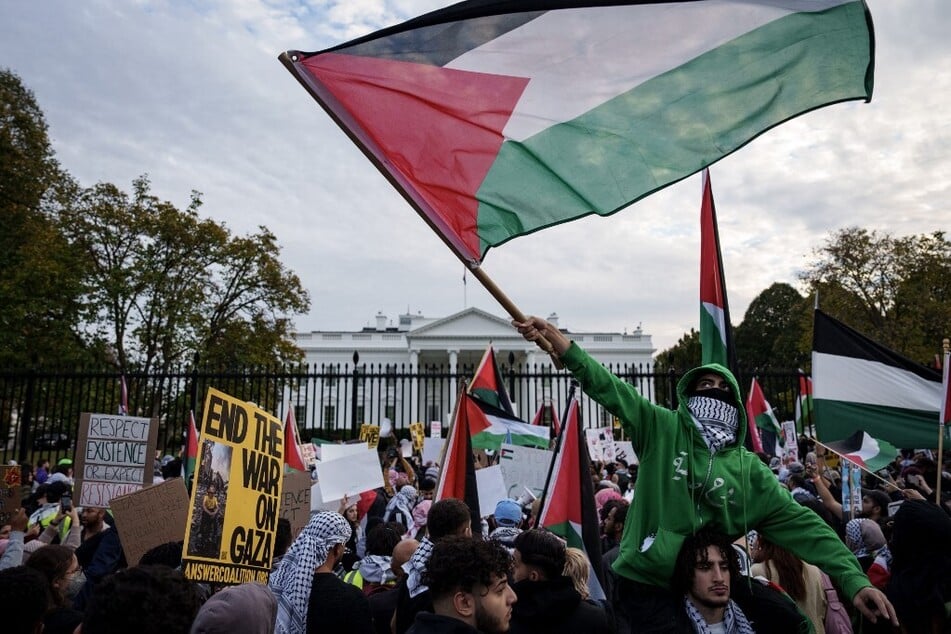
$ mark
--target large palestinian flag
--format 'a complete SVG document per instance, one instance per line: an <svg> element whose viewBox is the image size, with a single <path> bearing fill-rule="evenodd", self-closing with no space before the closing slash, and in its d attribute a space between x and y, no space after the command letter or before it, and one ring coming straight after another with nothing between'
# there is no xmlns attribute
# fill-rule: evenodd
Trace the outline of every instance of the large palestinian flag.
<svg viewBox="0 0 951 634"><path fill-rule="evenodd" d="M592 565L589 576L589 591L592 599L598 600L606 598L603 587L599 530L599 524L590 472L590 459L579 416L577 399L572 399L564 423L564 432L557 451L553 459L552 472L543 497L543 504L539 514L538 526L547 529L566 540L568 546L583 549Z"/></svg>
<svg viewBox="0 0 951 634"><path fill-rule="evenodd" d="M502 443L546 449L549 447L550 434L548 428L532 425L513 417L504 411L467 395L461 406L466 408L473 449L500 450Z"/></svg>
<svg viewBox="0 0 951 634"><path fill-rule="evenodd" d="M873 78L873 41L870 17L862 0L747 0L627 2L568 0L466 1L317 53L289 51L280 56L284 64L462 260L477 265L488 249L518 236L589 214L608 215L717 161L772 127L814 108L846 100L871 98Z"/></svg>
<svg viewBox="0 0 951 634"><path fill-rule="evenodd" d="M851 437L857 430L863 430L873 437L884 440L899 448L933 448L937 446L939 409L941 401L941 377L938 372L915 362L875 342L816 309L814 320L814 335L812 365L814 417L818 438L825 443Z"/></svg>

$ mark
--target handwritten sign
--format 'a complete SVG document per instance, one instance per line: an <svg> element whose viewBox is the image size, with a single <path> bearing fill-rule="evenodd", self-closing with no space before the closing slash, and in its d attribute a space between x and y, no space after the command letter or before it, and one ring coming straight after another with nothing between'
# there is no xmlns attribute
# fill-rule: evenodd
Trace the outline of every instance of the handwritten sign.
<svg viewBox="0 0 951 634"><path fill-rule="evenodd" d="M185 541L185 553L182 564L185 577L193 580L220 584L267 583L271 562L282 491L284 430L281 421L264 410L214 389L209 389L205 400L201 440L190 504Z"/></svg>
<svg viewBox="0 0 951 634"><path fill-rule="evenodd" d="M282 500L280 512L280 517L287 519L291 526L291 534L295 538L308 522L311 510L311 489L313 482L308 472L292 471L285 473L282 494Z"/></svg>
<svg viewBox="0 0 951 634"><path fill-rule="evenodd" d="M430 438L442 438L442 425L441 421L431 421L430 426Z"/></svg>
<svg viewBox="0 0 951 634"><path fill-rule="evenodd" d="M601 428L585 429L585 435L590 455L591 461L612 462L615 460L615 448L612 428L609 426Z"/></svg>
<svg viewBox="0 0 951 634"><path fill-rule="evenodd" d="M144 554L154 547L170 542L184 541L189 501L183 478L174 478L164 482L126 495L113 498L111 507L126 559L130 566L136 566Z"/></svg>
<svg viewBox="0 0 951 634"><path fill-rule="evenodd" d="M535 497L540 497L544 490L545 482L548 475L553 455L552 451L506 444L502 444L499 464L506 489L506 496L512 498L519 498L527 488Z"/></svg>
<svg viewBox="0 0 951 634"><path fill-rule="evenodd" d="M152 483L154 471L154 455L157 444L159 422L158 418L146 418L109 414L83 413L80 417L75 468L75 490L76 506L110 507L112 498L134 492Z"/></svg>

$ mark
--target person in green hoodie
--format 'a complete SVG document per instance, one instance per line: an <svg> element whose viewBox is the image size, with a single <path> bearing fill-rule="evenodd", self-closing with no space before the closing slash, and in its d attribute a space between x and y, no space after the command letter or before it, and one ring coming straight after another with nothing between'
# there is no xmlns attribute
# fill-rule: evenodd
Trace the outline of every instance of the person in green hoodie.
<svg viewBox="0 0 951 634"><path fill-rule="evenodd" d="M620 576L616 592L619 605L639 632L677 632L677 601L670 589L676 558L684 539L705 527L735 538L754 530L827 572L860 612L874 623L881 616L898 625L893 606L870 582L847 547L818 515L797 503L760 458L743 447L747 424L738 384L728 369L715 363L689 370L677 385L678 408L674 411L651 403L630 384L614 375L555 327L539 317L526 317L525 322L511 322L523 337L544 347L544 338L587 394L619 419L640 460L635 501L628 513L614 570Z"/></svg>

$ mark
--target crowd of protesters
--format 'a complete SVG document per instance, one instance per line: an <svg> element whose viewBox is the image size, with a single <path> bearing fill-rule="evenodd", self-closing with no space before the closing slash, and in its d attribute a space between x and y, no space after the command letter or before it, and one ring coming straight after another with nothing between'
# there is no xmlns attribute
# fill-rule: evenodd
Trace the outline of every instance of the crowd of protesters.
<svg viewBox="0 0 951 634"><path fill-rule="evenodd" d="M758 462L772 474L774 492L821 521L853 555L857 566L894 606L900 625L864 614L822 568L793 553L807 551L815 535L801 534L793 547L752 529L737 537L707 525L687 536L677 548L665 592L673 598L672 629L656 628L627 608L631 592L641 591L617 564L637 506L654 502L639 481L645 466L620 460L592 465L591 475L600 522L600 548L593 555L534 525L541 500L500 499L493 514L474 522L468 507L457 499L432 500L439 473L437 464L421 464L393 449L380 451L385 486L342 501L337 511L314 512L300 534L292 536L287 520L279 521L270 583L217 587L186 580L181 572L182 542L166 544L147 553L137 565L129 567L108 509L71 506L71 461L59 460L52 475L46 461L27 477L22 508L0 532L0 613L9 616L4 632L280 632L430 633L441 632L742 632L951 632L947 609L951 596L951 514L946 493L951 489L951 475L941 473L931 451L904 451L887 470L865 476L861 511L843 506L839 474L804 436L797 461L761 454ZM167 479L180 474L180 461L165 458L156 467ZM590 594L592 576L602 579L604 597ZM658 613L667 611L671 602L650 594Z"/></svg>

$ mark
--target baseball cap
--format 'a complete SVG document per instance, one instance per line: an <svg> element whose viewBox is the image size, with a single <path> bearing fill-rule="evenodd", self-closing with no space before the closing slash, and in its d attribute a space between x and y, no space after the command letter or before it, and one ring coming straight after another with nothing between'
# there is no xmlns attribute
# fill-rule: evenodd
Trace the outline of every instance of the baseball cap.
<svg viewBox="0 0 951 634"><path fill-rule="evenodd" d="M521 523L522 517L521 509L516 501L509 499L502 499L496 506L494 515L497 525L505 527L516 527Z"/></svg>

